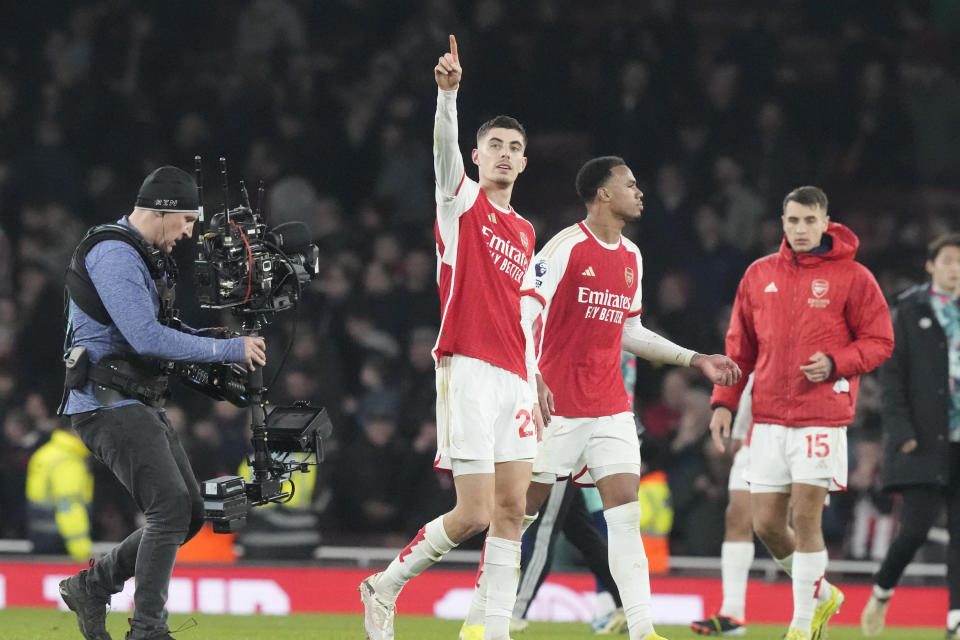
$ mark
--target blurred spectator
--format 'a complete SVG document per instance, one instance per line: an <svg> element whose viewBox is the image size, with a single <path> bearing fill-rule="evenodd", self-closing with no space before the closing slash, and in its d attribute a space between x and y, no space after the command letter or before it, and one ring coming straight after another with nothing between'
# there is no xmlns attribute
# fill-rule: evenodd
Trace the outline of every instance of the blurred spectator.
<svg viewBox="0 0 960 640"><path fill-rule="evenodd" d="M751 253L757 240L757 231L761 220L765 213L763 200L747 181L742 163L732 155L720 155L714 160L713 173L717 190L714 197L724 219L726 241L744 253Z"/></svg>
<svg viewBox="0 0 960 640"><path fill-rule="evenodd" d="M400 442L397 437L397 422L394 414L384 411L371 411L362 415L360 437L341 451L336 464L338 469L334 477L334 493L335 509L342 522L344 530L363 534L395 532L402 526L401 519L405 487L401 481L407 462Z"/></svg>
<svg viewBox="0 0 960 640"><path fill-rule="evenodd" d="M0 447L0 515L0 536L7 538L26 538L27 527L25 491L28 462L33 453L43 442L41 433L36 430L27 413L21 409L7 411L2 424L2 447Z"/></svg>
<svg viewBox="0 0 960 640"><path fill-rule="evenodd" d="M695 287L693 297L695 308L707 312L732 303L741 276L747 265L744 255L724 239L723 230L723 220L714 207L708 204L702 204L697 209L693 219L694 237L694 246L679 260L680 264L691 276Z"/></svg>
<svg viewBox="0 0 960 640"><path fill-rule="evenodd" d="M643 409L641 421L645 428L645 441L650 440L663 445L674 437L678 428L682 417L686 395L689 388L689 382L687 377L681 369L672 368L664 375L659 399Z"/></svg>

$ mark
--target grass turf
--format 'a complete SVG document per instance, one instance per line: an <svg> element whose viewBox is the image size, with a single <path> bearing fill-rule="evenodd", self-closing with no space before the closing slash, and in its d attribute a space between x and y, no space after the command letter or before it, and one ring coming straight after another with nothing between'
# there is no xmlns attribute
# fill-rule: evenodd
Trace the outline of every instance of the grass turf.
<svg viewBox="0 0 960 640"><path fill-rule="evenodd" d="M364 640L361 615L317 615L299 614L287 616L191 615L171 615L169 622L172 629L190 625L194 619L198 625L173 634L178 640ZM54 609L0 609L0 640L81 640L74 614ZM396 636L401 640L456 640L460 622L413 616L400 616L395 623ZM515 640L596 639L585 623L543 623L533 622L525 633L515 635ZM888 628L882 636L882 640L940 640L944 630L927 628ZM780 639L785 631L785 625L751 625L746 637L755 640ZM122 639L127 628L127 613L108 614L108 629L114 639ZM670 640L687 640L700 637L685 627L660 626L658 632ZM829 640L853 640L863 638L858 627L829 627ZM626 635L617 636L626 639Z"/></svg>

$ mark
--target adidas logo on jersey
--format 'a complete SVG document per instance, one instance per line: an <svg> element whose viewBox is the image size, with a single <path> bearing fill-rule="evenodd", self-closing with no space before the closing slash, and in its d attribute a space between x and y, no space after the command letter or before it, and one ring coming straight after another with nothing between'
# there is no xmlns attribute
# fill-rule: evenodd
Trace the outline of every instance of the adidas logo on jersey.
<svg viewBox="0 0 960 640"><path fill-rule="evenodd" d="M582 273L581 275L591 277L595 277L596 275L592 267L593 266L588 266Z"/></svg>
<svg viewBox="0 0 960 640"><path fill-rule="evenodd" d="M778 292L778 288L776 287L775 283L771 281L766 287L763 292Z"/></svg>

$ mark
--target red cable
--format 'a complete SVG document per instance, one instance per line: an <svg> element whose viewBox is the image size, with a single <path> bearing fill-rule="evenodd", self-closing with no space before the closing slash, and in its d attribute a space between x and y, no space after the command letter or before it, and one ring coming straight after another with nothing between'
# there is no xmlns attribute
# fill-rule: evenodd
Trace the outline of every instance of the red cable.
<svg viewBox="0 0 960 640"><path fill-rule="evenodd" d="M253 265L252 250L244 232L232 219L229 223L239 231L244 243L247 248L248 256L248 281L246 294L243 303L247 302L250 296L252 288L252 277Z"/></svg>

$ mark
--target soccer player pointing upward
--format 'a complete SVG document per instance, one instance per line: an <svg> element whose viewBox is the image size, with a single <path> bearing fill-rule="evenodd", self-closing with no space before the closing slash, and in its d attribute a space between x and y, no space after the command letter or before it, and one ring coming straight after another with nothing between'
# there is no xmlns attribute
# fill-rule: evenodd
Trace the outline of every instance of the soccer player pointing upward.
<svg viewBox="0 0 960 640"><path fill-rule="evenodd" d="M526 165L524 127L513 118L501 115L481 125L471 159L478 168L478 182L467 178L458 145L456 98L462 75L456 40L450 35L450 51L439 58L433 73L439 89L434 134L437 217L435 228L442 312L441 327L434 353L436 361L438 452L435 467L452 471L458 500L452 511L429 522L383 572L365 579L360 587L365 610L365 629L372 640L392 640L394 604L403 585L433 564L460 542L489 527L485 554L488 580L484 639L506 640L518 584L520 560L520 538L525 499L542 424L536 397L531 339L520 322L520 286L530 265L534 246L534 229L510 207L513 184Z"/></svg>

